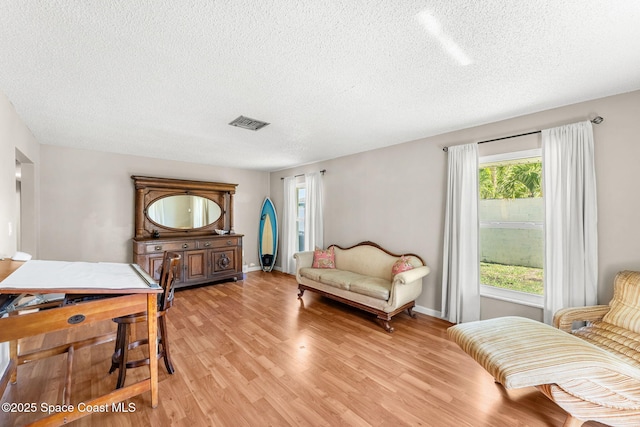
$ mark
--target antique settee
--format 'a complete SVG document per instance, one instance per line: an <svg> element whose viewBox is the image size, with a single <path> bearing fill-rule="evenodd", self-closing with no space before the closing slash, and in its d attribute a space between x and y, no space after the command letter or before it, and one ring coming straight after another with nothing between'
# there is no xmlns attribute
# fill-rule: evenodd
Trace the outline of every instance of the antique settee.
<svg viewBox="0 0 640 427"><path fill-rule="evenodd" d="M568 413L564 426L579 426L591 420L614 426L640 426L640 272L622 271L614 278L614 296L609 304L559 310L554 317L555 328L532 320L516 317L506 317L459 324L447 329L451 338L507 389L534 386ZM583 326L573 329L574 322L582 322Z"/></svg>
<svg viewBox="0 0 640 427"><path fill-rule="evenodd" d="M414 254L397 255L389 252L372 242L363 242L348 248L343 248L332 244L323 254L332 253L333 260L314 264L314 256L317 262L318 251L299 252L294 255L296 262L296 275L299 291L298 297L302 298L305 290L309 290L330 298L374 314L387 332L394 332L389 322L393 316L406 309L409 315L413 317L412 309L415 305L415 301L422 291L422 280L430 271L421 258Z"/></svg>

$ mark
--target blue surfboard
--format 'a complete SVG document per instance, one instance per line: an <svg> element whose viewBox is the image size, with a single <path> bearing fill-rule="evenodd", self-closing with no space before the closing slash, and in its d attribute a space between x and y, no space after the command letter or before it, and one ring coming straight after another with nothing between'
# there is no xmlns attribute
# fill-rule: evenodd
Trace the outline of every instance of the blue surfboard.
<svg viewBox="0 0 640 427"><path fill-rule="evenodd" d="M262 270L269 273L274 267L277 253L277 245L278 233L277 218L275 208L269 197L266 197L262 205L260 217L259 234L259 259Z"/></svg>

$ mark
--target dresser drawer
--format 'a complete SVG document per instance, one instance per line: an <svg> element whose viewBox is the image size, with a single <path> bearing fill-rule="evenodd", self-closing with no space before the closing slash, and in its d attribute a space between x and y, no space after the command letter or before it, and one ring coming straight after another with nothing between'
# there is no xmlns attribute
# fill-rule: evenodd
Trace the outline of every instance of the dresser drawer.
<svg viewBox="0 0 640 427"><path fill-rule="evenodd" d="M145 245L145 249L146 253L157 253L167 251L179 251L187 249L196 249L196 241L183 241L181 242L158 242L153 244L149 244Z"/></svg>
<svg viewBox="0 0 640 427"><path fill-rule="evenodd" d="M224 237L224 238L201 240L198 241L198 248L202 249L209 248L220 248L224 247L237 246L239 243L239 237Z"/></svg>

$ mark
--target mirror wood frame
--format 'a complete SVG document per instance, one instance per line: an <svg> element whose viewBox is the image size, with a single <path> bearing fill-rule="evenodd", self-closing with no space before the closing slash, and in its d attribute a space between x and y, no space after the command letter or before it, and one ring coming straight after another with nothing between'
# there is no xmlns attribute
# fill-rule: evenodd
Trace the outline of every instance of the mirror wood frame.
<svg viewBox="0 0 640 427"><path fill-rule="evenodd" d="M158 238L215 235L215 229L221 229L227 231L233 231L233 214L234 196L237 184L163 178L139 176L133 175L135 190L135 239L151 239ZM150 205L158 200L173 195L190 195L203 197L213 201L219 205L222 211L220 218L211 224L199 228L189 229L172 228L160 225L150 219L147 210ZM158 231L154 237L154 230Z"/></svg>

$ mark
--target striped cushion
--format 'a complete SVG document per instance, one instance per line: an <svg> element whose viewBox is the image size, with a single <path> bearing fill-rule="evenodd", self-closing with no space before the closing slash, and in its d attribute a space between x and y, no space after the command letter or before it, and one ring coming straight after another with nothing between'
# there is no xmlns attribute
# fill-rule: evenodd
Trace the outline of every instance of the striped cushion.
<svg viewBox="0 0 640 427"><path fill-rule="evenodd" d="M640 426L640 272L622 271L616 277L614 283L614 298L609 305L610 309L605 315L602 310L605 306L578 309L572 314L567 311L559 325L575 320L588 319L587 325L569 334L528 319L509 317L459 324L448 329L449 334L459 346L507 388L521 387L534 385L577 420L592 420L616 426ZM577 317L586 313L593 317Z"/></svg>
<svg viewBox="0 0 640 427"><path fill-rule="evenodd" d="M622 271L615 276L614 283L614 296L610 304L611 308L608 313L604 316L603 321L640 334L640 272L632 271Z"/></svg>
<svg viewBox="0 0 640 427"><path fill-rule="evenodd" d="M597 321L572 332L576 336L610 352L621 358L627 363L640 369L640 334L603 321Z"/></svg>
<svg viewBox="0 0 640 427"><path fill-rule="evenodd" d="M516 388L554 383L560 384L582 378L589 381L598 378L605 378L615 373L622 373L634 378L640 378L640 371L607 351L603 351L590 343L545 324L528 319L517 317L504 317L459 324L448 329L449 336L468 354L489 372L493 377L507 388ZM640 410L640 403L636 402Z"/></svg>
<svg viewBox="0 0 640 427"><path fill-rule="evenodd" d="M584 400L567 391L561 387L555 384L544 384L536 387L548 397L566 411L576 418L583 420L591 420L600 422L608 425L636 427L640 424L640 410L636 409L629 409L619 410L618 405L614 405L615 409L594 403L592 403L590 399ZM596 401L601 401L602 397L595 395L595 388L590 395L595 397ZM609 390L600 390L609 396Z"/></svg>

